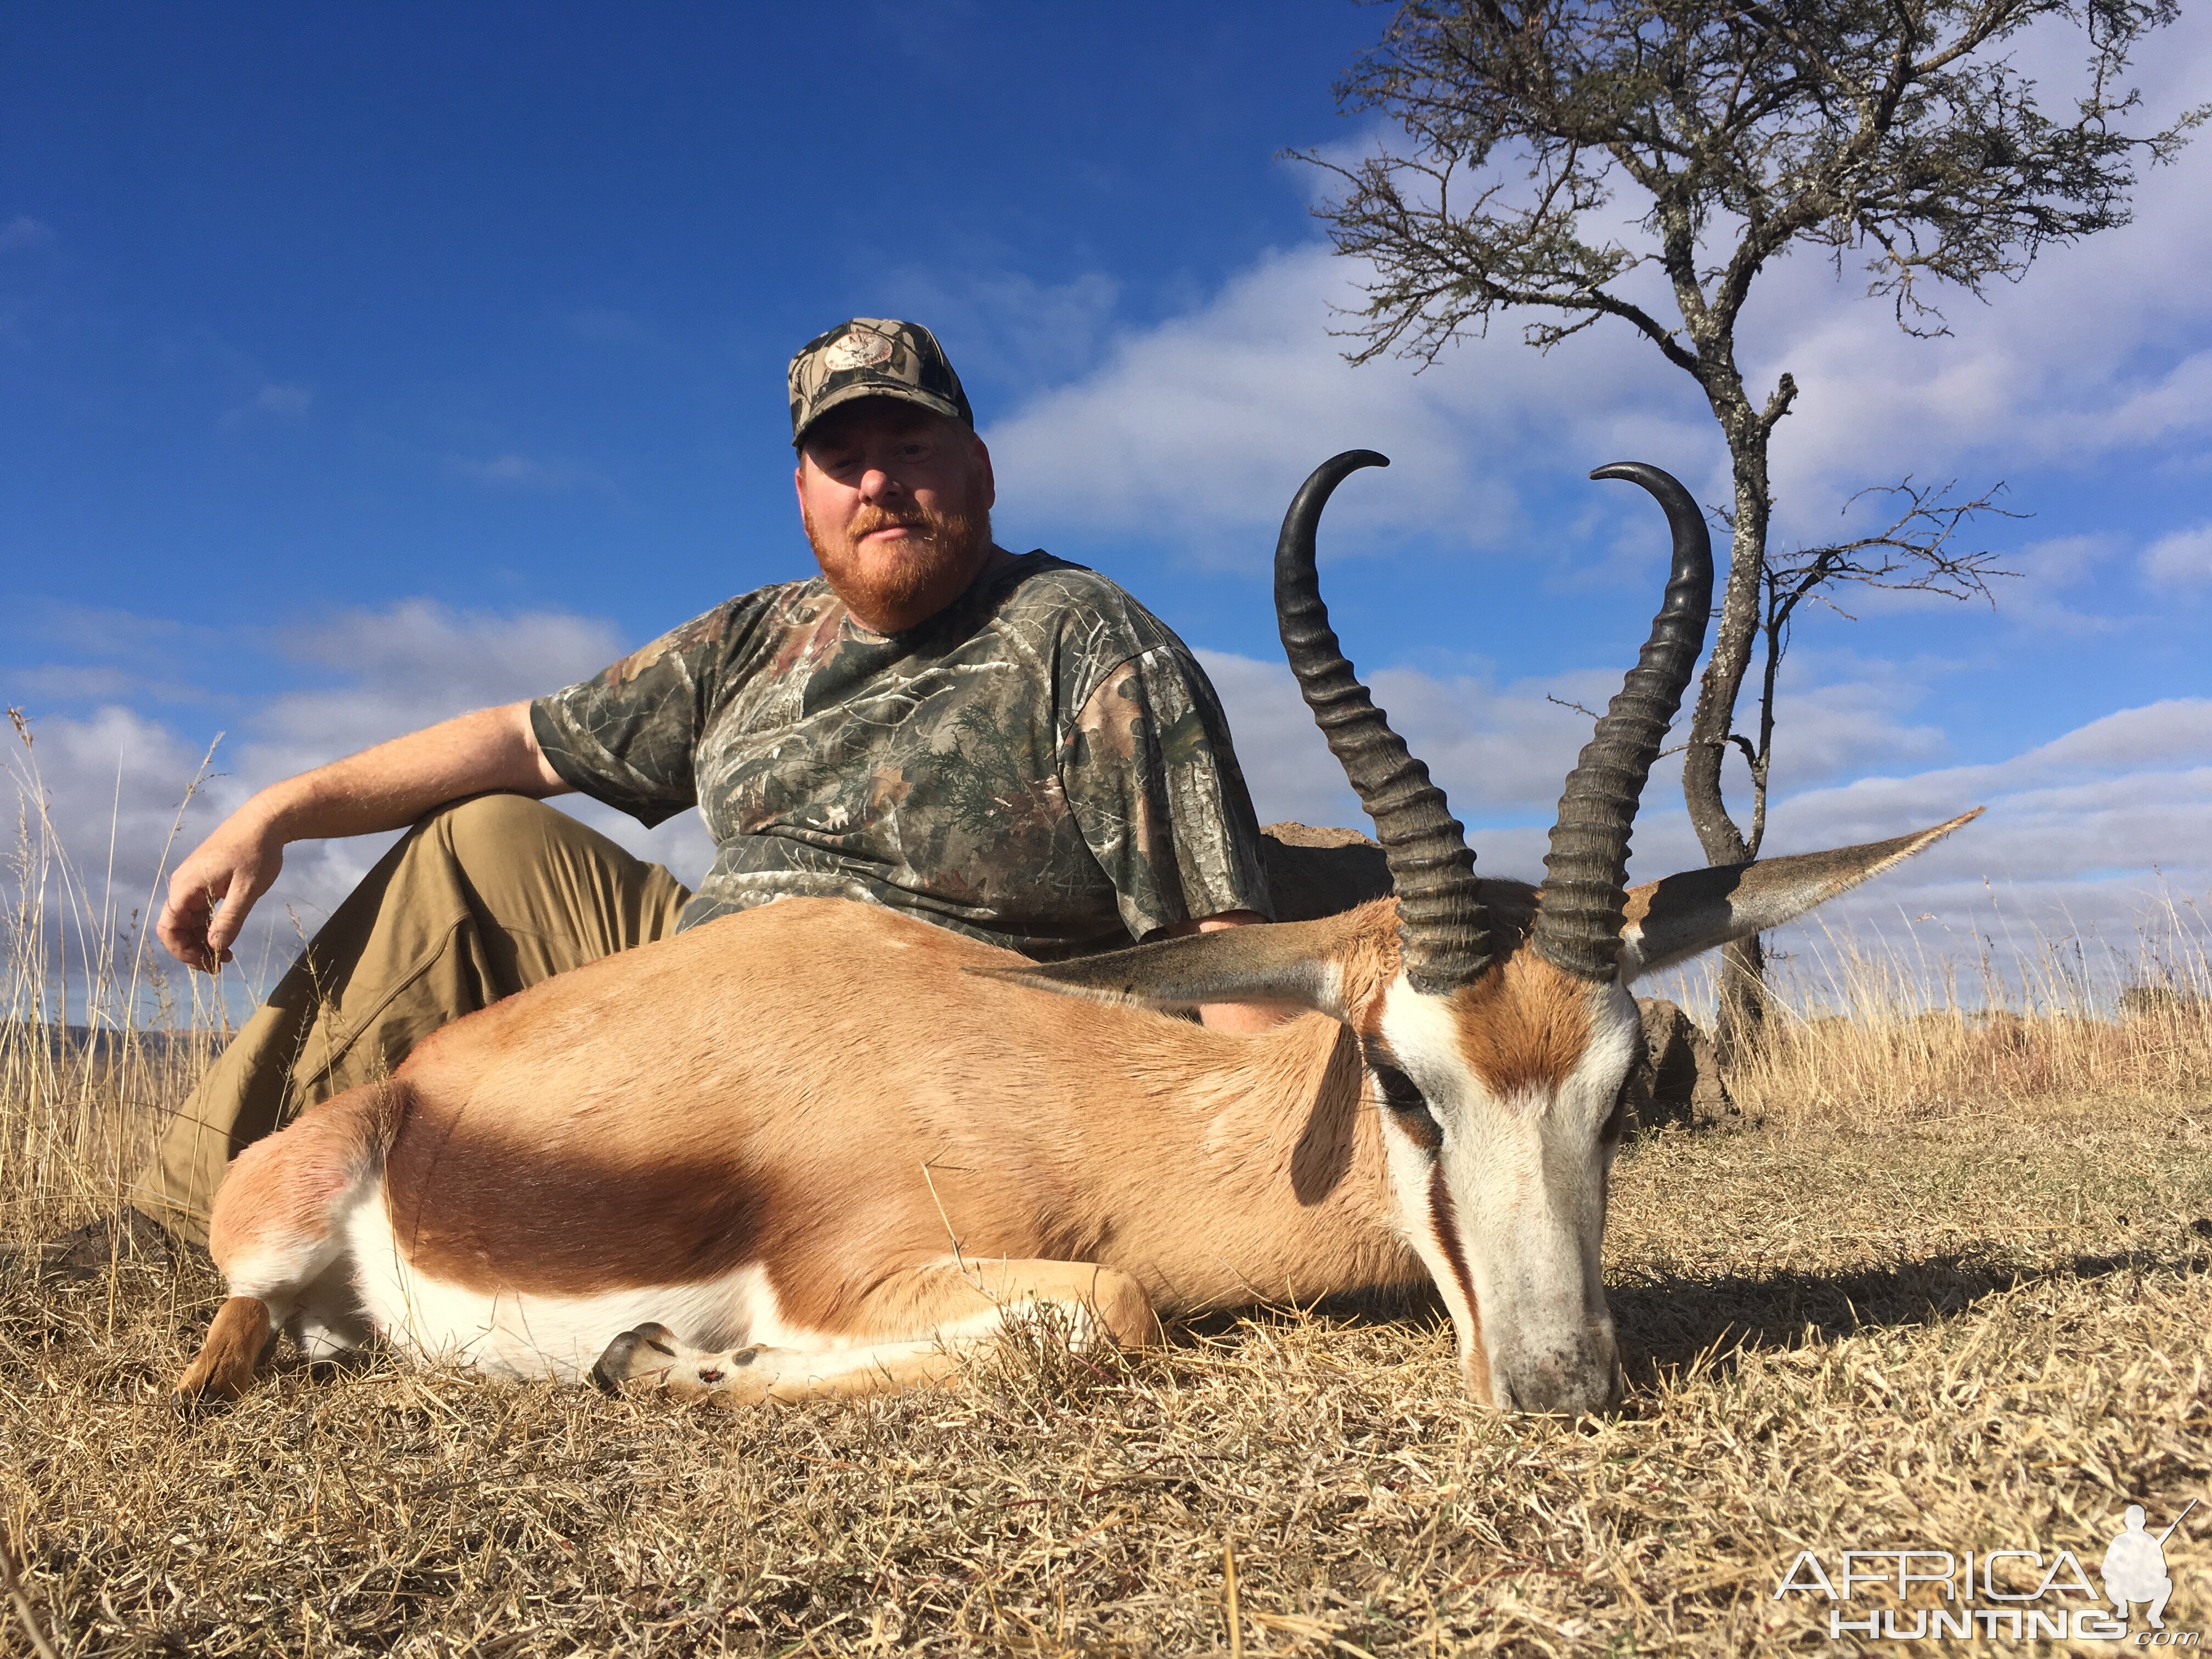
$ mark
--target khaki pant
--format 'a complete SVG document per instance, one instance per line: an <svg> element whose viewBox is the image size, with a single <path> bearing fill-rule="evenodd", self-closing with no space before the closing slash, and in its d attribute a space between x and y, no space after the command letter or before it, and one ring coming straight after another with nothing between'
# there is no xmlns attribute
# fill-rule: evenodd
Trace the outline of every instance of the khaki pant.
<svg viewBox="0 0 2212 1659"><path fill-rule="evenodd" d="M689 893L664 867L642 862L567 815L523 797L494 793L442 808L416 825L348 897L198 1085L166 1133L155 1168L133 1195L137 1206L173 1230L204 1243L213 1196L231 1158L323 1099L388 1074L424 1036L451 1021L569 968L672 934Z"/></svg>

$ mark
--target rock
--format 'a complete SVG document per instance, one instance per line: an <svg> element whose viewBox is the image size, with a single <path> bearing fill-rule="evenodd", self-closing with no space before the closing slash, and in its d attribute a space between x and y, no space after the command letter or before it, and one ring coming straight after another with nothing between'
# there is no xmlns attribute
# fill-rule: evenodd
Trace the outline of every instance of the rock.
<svg viewBox="0 0 2212 1659"><path fill-rule="evenodd" d="M1262 849L1278 921L1307 921L1334 915L1392 893L1392 884L1382 848L1371 839L1352 830L1284 822L1261 827Z"/></svg>
<svg viewBox="0 0 2212 1659"><path fill-rule="evenodd" d="M1638 998L1644 1038L1644 1049L1626 1085L1633 1125L1644 1128L1708 1126L1738 1113L1729 1096L1710 1040L1679 1006L1662 998Z"/></svg>

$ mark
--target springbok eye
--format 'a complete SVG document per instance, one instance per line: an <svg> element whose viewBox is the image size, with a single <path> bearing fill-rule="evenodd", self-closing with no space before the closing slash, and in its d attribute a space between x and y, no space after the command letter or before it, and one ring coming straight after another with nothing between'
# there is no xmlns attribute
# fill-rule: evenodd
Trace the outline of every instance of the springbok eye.
<svg viewBox="0 0 2212 1659"><path fill-rule="evenodd" d="M1433 1153L1441 1144L1443 1130L1425 1097L1406 1073L1395 1066L1370 1059L1370 1068L1376 1080L1382 1102L1400 1127L1424 1150Z"/></svg>

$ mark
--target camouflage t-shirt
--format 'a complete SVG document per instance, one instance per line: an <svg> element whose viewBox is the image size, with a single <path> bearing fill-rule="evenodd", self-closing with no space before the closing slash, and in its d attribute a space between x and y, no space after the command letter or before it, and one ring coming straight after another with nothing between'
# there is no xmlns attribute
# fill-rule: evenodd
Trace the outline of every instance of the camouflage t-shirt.
<svg viewBox="0 0 2212 1659"><path fill-rule="evenodd" d="M841 896L878 902L1043 960L1115 948L1174 922L1269 905L1255 818L1213 688L1180 639L1108 579L1046 554L997 555L961 599L916 629L887 637L865 629L820 577L765 587L723 604L585 682L532 704L532 726L545 757L566 782L651 824L697 805L718 847L712 869L683 913L681 927L787 896Z"/></svg>

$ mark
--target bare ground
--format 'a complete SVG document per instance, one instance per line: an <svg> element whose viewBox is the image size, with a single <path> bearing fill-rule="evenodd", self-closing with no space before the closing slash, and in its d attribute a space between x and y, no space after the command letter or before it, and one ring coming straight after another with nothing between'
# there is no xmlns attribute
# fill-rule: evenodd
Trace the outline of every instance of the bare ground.
<svg viewBox="0 0 2212 1659"><path fill-rule="evenodd" d="M938 1394L736 1413L486 1382L379 1358L343 1375L290 1366L234 1409L187 1420L165 1398L218 1294L205 1265L139 1254L70 1284L42 1276L28 1237L9 1237L0 1266L0 1506L33 1615L69 1655L137 1654L1576 1653L1830 1651L1824 1603L1773 1593L1796 1552L1886 1545L2077 1551L2092 1568L2130 1499L2163 1526L2212 1474L2212 1096L2199 1091L1893 1116L1848 1127L1810 1121L1645 1137L1620 1163L1607 1279L1633 1364L1631 1405L1614 1420L1576 1425L1491 1415L1461 1397L1446 1331L1429 1311L1283 1310L1182 1330L1164 1353L1097 1361L1043 1340ZM2175 1629L2212 1627L2212 1505L2172 1540ZM27 1650L15 1621L0 1650Z"/></svg>

